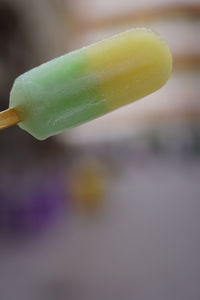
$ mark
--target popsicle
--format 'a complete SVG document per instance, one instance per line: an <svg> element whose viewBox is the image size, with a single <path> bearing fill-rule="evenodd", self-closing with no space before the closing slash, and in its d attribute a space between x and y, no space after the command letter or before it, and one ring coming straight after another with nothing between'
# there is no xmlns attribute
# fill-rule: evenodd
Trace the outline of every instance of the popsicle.
<svg viewBox="0 0 200 300"><path fill-rule="evenodd" d="M145 96L159 89L169 78L172 68L172 57L167 43L156 33L148 29L140 28L135 28L119 34L91 45L64 55L31 70L23 74L16 79L12 88L10 96L10 105L8 110L0 113L0 129L18 123L20 127L27 131L37 139L42 140L75 126L103 115L115 109Z"/></svg>

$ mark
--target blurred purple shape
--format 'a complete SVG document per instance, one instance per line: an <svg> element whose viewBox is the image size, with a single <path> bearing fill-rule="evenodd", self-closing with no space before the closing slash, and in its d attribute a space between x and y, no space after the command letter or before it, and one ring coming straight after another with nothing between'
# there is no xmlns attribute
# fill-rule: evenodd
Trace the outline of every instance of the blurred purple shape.
<svg viewBox="0 0 200 300"><path fill-rule="evenodd" d="M38 175L30 172L26 174L18 174L16 179L18 183L15 187L14 192L8 188L12 185L12 177L10 184L7 182L0 186L0 231L6 233L23 234L37 232L51 225L61 213L67 201L66 190L64 183L63 177L61 172L54 172L49 173L41 175L38 170ZM28 184L24 184L24 177L29 176Z"/></svg>

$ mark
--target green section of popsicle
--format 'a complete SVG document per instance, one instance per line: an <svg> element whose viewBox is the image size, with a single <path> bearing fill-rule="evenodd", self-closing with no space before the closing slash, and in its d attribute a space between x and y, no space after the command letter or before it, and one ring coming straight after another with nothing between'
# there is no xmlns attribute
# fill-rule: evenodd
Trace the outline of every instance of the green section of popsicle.
<svg viewBox="0 0 200 300"><path fill-rule="evenodd" d="M15 107L20 114L23 120L19 125L22 128L33 134L39 139L44 139L63 130L74 126L107 112L105 101L102 101L102 96L99 89L97 88L98 80L94 73L89 70L87 58L84 49L82 49L63 56L53 60L27 72L16 79L11 93L10 102L10 107Z"/></svg>

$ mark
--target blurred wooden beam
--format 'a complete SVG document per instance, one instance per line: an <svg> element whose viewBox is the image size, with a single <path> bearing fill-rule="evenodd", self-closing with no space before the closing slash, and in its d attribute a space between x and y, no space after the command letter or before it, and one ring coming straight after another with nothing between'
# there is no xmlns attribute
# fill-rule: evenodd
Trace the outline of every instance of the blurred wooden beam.
<svg viewBox="0 0 200 300"><path fill-rule="evenodd" d="M186 55L178 55L174 57L174 70L200 70L200 54L190 54Z"/></svg>

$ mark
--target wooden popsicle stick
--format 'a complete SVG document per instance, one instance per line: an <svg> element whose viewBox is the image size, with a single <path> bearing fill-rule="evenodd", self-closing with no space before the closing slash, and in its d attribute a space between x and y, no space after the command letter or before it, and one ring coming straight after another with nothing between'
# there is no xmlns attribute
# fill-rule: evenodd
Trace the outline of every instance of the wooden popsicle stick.
<svg viewBox="0 0 200 300"><path fill-rule="evenodd" d="M10 108L1 112L0 113L0 130L5 129L14 125L15 125L21 121L21 119L14 108Z"/></svg>

